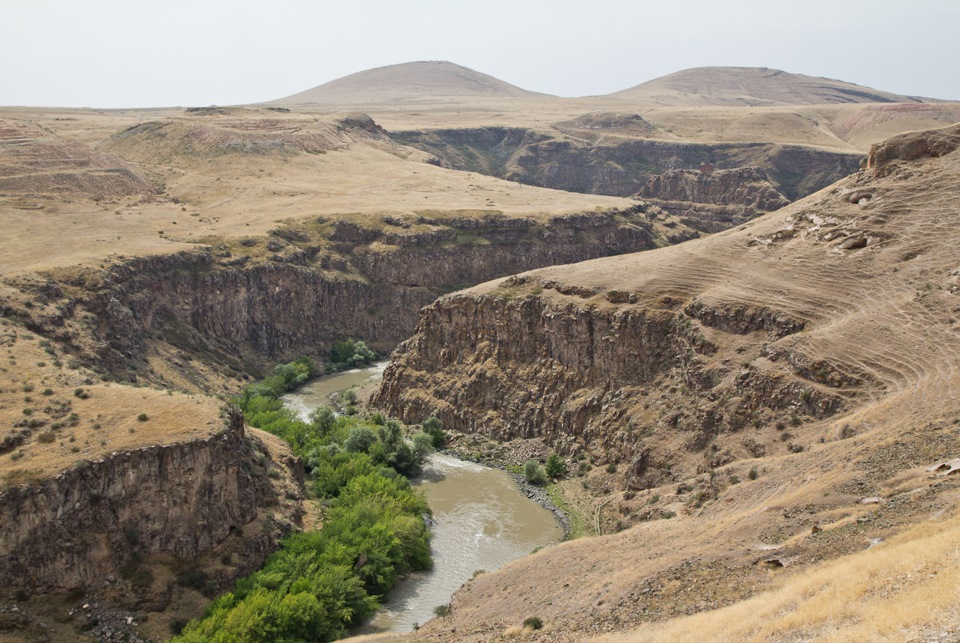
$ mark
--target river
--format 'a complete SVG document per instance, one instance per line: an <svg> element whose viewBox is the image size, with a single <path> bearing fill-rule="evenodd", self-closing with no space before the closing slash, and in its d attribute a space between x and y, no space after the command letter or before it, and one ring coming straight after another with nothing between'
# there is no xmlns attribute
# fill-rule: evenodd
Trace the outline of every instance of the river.
<svg viewBox="0 0 960 643"><path fill-rule="evenodd" d="M432 618L434 608L449 602L452 594L478 571L492 571L543 546L562 540L564 534L552 514L521 493L512 478L505 472L458 459L444 454L434 454L430 458L422 476L411 482L423 490L434 514L431 545L434 562L434 569L413 574L396 585L382 607L368 624L354 633L406 632ZM382 377L385 362L367 368L321 377L283 398L286 405L305 418L317 406L330 403L330 396L352 387L368 385Z"/></svg>

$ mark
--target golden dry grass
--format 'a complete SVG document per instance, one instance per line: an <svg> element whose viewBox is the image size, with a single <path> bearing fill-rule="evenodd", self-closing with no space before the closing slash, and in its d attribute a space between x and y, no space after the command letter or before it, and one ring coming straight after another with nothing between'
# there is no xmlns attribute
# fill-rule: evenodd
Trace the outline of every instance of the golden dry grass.
<svg viewBox="0 0 960 643"><path fill-rule="evenodd" d="M107 196L95 201L87 195L26 194L0 195L5 234L0 239L0 274L112 261L121 256L139 256L180 251L211 237L230 238L264 234L284 221L318 217L355 218L377 221L385 214L411 214L422 210L492 212L542 219L553 215L632 206L631 201L614 197L578 194L525 186L477 174L446 170L422 162L426 154L358 133L334 133L333 121L316 122L297 115L279 115L263 110L242 110L229 117L182 117L164 120L173 124L169 141L137 136L125 141L108 137L140 116L155 118L157 114L126 113L84 114L81 121L61 121L61 112L32 114L14 111L4 114L62 130L64 136L74 136L81 126L106 154L122 155L128 165L166 190L161 195ZM193 137L220 131L253 131L266 121L288 130L301 130L330 138L331 149L318 153L229 153L194 143Z"/></svg>
<svg viewBox="0 0 960 643"><path fill-rule="evenodd" d="M534 614L554 631L538 640L578 640L703 611L708 615L668 626L661 640L805 640L903 640L926 628L956 627L956 564L958 495L956 483L926 471L926 467L960 454L960 351L958 318L960 283L955 242L958 203L952 195L960 181L960 151L942 157L916 160L882 178L854 177L773 214L711 237L649 252L527 272L527 284L549 284L537 296L557 305L549 310L659 307L664 300L699 301L719 310L762 305L806 324L803 331L780 338L762 337L764 356L743 336L703 326L704 335L719 348L704 365L721 373L748 358L756 369L775 374L791 368L767 357L782 349L795 358L823 359L844 373L862 378L840 414L795 428L800 454L771 446L764 457L744 457L712 471L720 479L732 473L740 482L725 485L714 500L700 509L679 492L678 483L707 479L706 473L639 492L631 505L624 503L613 479L605 483L613 489L586 499L589 516L604 500L635 510L650 503L678 514L674 519L646 521L614 535L563 543L472 581L455 596L452 617L428 624L419 636L428 640L487 640ZM656 425L644 446L670 456L675 474L691 453L681 432ZM737 450L745 437L780 446L773 426L723 431L715 438L719 449ZM875 240L852 253L835 247L855 229ZM452 296L468 298L497 292L501 279ZM766 610L757 601L718 612L714 611L764 591L772 606ZM637 304L610 304L605 292L634 293ZM786 566L769 570L763 562L772 556ZM594 296L561 295L557 290L596 292ZM645 640L659 629L638 630L635 640ZM879 539L888 543L846 559ZM832 225L846 232L830 243ZM936 513L950 517L928 522Z"/></svg>
<svg viewBox="0 0 960 643"><path fill-rule="evenodd" d="M202 395L189 395L100 381L98 376L80 367L72 368L69 363L54 364L63 356L49 354L46 349L57 350L53 345L41 346L42 338L12 325L2 325L0 329L0 439L19 431L29 430L30 434L24 443L0 456L0 486L45 478L68 468L78 461L102 459L112 453L148 445L167 444L207 437L222 429L225 422L219 417L221 401ZM39 426L17 428L16 423L37 422Z"/></svg>
<svg viewBox="0 0 960 643"><path fill-rule="evenodd" d="M33 189L0 195L5 234L0 239L0 274L111 261L119 257L175 252L207 239L263 234L285 220L319 216L374 218L423 210L498 210L512 216L544 216L628 205L629 200L532 188L480 175L446 170L423 163L424 153L336 126L345 106L297 106L288 114L257 108L230 108L206 116L177 109L137 110L0 109L0 120L26 127L42 127L49 142L88 145L95 153L114 157L165 192L159 195L104 196L92 201L89 194L52 194ZM514 126L556 133L558 127L571 136L598 143L637 136L676 142L706 143L767 141L845 151L866 151L870 144L902 131L943 125L960 117L959 105L788 105L752 107L664 106L622 97L557 98L532 95L511 97L441 95L426 101L400 101L362 106L388 131L445 127ZM329 148L310 153L235 153L205 146L227 137L256 138L258 132L268 139L271 135L326 140ZM569 122L591 113L641 114L654 128L644 132L570 129ZM125 142L115 134L139 123L168 123L182 138L132 137ZM18 138L6 152L23 145Z"/></svg>
<svg viewBox="0 0 960 643"><path fill-rule="evenodd" d="M802 640L835 641L896 641L917 640L943 632L956 636L960 630L960 517L955 515L926 521L869 550L826 563L783 581L780 587L726 608L645 627L620 635L596 639L602 641L791 641Z"/></svg>

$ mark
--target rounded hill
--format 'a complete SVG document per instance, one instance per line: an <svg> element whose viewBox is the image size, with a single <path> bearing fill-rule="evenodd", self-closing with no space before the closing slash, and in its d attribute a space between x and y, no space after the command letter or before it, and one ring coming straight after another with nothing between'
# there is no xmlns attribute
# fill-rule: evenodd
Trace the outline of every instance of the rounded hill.
<svg viewBox="0 0 960 643"><path fill-rule="evenodd" d="M422 61L387 66L363 71L340 78L299 93L273 101L282 104L303 104L310 103L333 104L363 104L470 97L524 98L538 95L477 71L445 61Z"/></svg>
<svg viewBox="0 0 960 643"><path fill-rule="evenodd" d="M835 103L910 103L927 102L923 99L891 93L837 80L790 73L770 68L736 67L700 67L676 72L612 94L621 98L671 106L797 105Z"/></svg>

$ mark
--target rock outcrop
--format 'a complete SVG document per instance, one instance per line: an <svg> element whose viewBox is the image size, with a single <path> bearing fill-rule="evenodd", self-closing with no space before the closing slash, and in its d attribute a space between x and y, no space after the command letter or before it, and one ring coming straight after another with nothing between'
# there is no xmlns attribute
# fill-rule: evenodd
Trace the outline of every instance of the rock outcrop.
<svg viewBox="0 0 960 643"><path fill-rule="evenodd" d="M145 447L130 452L118 452L102 460L78 462L72 469L29 486L8 488L0 493L0 582L10 586L48 590L99 587L106 581L117 582L148 557L163 556L188 561L217 546L232 533L254 520L266 507L280 504L276 484L256 455L264 450L255 437L247 436L239 416L221 431L203 440ZM301 462L287 451L268 463L275 466L302 491L303 471ZM262 535L273 542L250 542L246 567L255 567L275 546L278 533ZM287 530L300 520L298 511L286 514Z"/></svg>
<svg viewBox="0 0 960 643"><path fill-rule="evenodd" d="M672 170L651 178L636 196L664 201L678 201L742 207L755 213L774 211L789 204L789 199L778 191L762 168L750 166L727 170L714 170L709 166L699 170Z"/></svg>
<svg viewBox="0 0 960 643"><path fill-rule="evenodd" d="M238 372L258 373L262 364L292 359L305 354L324 356L332 342L348 336L364 339L378 350L390 350L414 331L419 310L445 292L515 272L650 248L680 241L698 234L669 217L639 205L626 210L558 216L545 220L500 215L418 216L412 223L391 218L378 228L343 220L275 230L268 240L253 238L205 250L127 260L88 283L71 275L61 284L56 276L42 283L19 284L32 299L31 306L9 311L30 328L70 345L76 353L125 377L143 363L149 342L163 342ZM98 325L78 321L82 315L95 315Z"/></svg>
<svg viewBox="0 0 960 643"><path fill-rule="evenodd" d="M640 192L652 177L671 170L700 168L705 163L724 170L754 166L762 168L784 196L791 200L801 198L824 187L857 170L862 155L797 146L768 143L688 143L640 138L608 138L594 143L579 137L519 128L487 127L482 128L395 132L390 136L398 142L418 148L431 154L445 167L479 172L532 185L577 192L622 196L629 196Z"/></svg>
<svg viewBox="0 0 960 643"><path fill-rule="evenodd" d="M871 170L876 176L881 177L893 172L897 161L912 161L927 156L936 158L951 153L960 147L960 129L956 125L938 130L916 133L908 133L897 136L871 147L866 163L866 169Z"/></svg>

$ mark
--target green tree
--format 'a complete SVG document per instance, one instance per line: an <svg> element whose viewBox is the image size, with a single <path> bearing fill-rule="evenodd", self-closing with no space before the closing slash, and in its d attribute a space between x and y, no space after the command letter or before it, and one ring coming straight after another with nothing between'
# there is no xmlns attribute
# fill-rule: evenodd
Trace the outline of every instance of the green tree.
<svg viewBox="0 0 960 643"><path fill-rule="evenodd" d="M443 430L441 420L433 415L424 420L421 425L422 430L432 437L433 445L435 448L439 448L443 446L448 438L447 433Z"/></svg>
<svg viewBox="0 0 960 643"><path fill-rule="evenodd" d="M336 415L330 407L326 406L319 406L311 412L309 417L311 425L319 432L324 435L330 432L334 426L336 421Z"/></svg>
<svg viewBox="0 0 960 643"><path fill-rule="evenodd" d="M369 428L364 426L358 426L351 429L344 444L345 449L350 452L361 453L368 453L373 445L378 442L376 433Z"/></svg>
<svg viewBox="0 0 960 643"><path fill-rule="evenodd" d="M422 465L426 459L434 450L433 437L425 432L422 431L415 433L412 437L414 455Z"/></svg>
<svg viewBox="0 0 960 643"><path fill-rule="evenodd" d="M567 467L566 462L556 453L551 453L548 457L546 462L545 469L546 475L552 478L559 478L565 474Z"/></svg>

